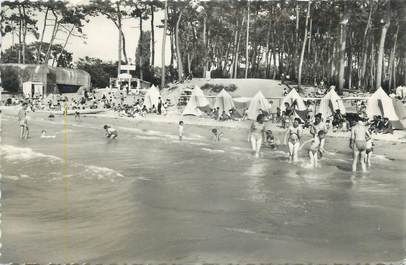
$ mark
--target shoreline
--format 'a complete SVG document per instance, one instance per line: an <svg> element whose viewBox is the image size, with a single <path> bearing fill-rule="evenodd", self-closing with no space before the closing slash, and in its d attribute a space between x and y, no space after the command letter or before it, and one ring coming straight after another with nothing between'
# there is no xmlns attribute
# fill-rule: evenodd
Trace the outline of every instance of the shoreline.
<svg viewBox="0 0 406 265"><path fill-rule="evenodd" d="M175 110L168 111L167 115L148 114L144 117L127 117L121 116L116 112L110 110L106 110L102 112L91 114L82 114L82 117L104 118L138 122L148 122L166 124L172 124L176 125L182 120L187 125L201 126L205 127L229 129L237 129L239 130L244 129L248 130L251 124L252 120L238 121L218 121L208 118L204 118L193 116L183 116ZM376 141L380 141L392 143L406 143L406 131L402 130L395 130L393 134L373 134L372 139ZM327 137L348 139L350 135L350 132L342 131L334 131L328 130ZM11 107L1 106L0 109L4 115L16 116L18 111L18 106L9 106ZM265 122L266 127L277 133L283 133L287 131L278 124L274 123L267 121L269 122ZM309 136L310 134L308 128L303 131L304 136ZM40 111L34 112L35 114L43 115L48 112ZM33 112L29 112L30 116ZM56 115L59 116L63 115Z"/></svg>
<svg viewBox="0 0 406 265"><path fill-rule="evenodd" d="M171 112L166 115L147 114L146 117L138 117L134 118L126 117L121 117L116 113L109 111L104 112L106 113L92 114L92 116L106 118L140 121L145 121L157 123L176 124L182 119L186 124L216 128L239 129L249 129L252 121L251 120L239 121L218 121L211 119L192 116L183 116L175 112ZM393 134L373 134L372 137L375 141L381 141L401 143L406 143L406 131L399 130L395 130ZM334 131L328 130L328 137L349 139L350 132L346 131ZM272 131L280 133L286 132L287 129L282 128L279 124L274 123L267 121L269 122L265 122L267 128L270 128ZM304 136L309 136L310 134L308 129L303 130Z"/></svg>

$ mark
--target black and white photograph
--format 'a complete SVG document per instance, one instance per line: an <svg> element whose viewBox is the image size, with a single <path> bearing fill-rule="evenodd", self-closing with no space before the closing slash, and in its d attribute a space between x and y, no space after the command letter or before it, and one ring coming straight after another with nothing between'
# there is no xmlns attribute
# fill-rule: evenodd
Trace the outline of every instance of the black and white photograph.
<svg viewBox="0 0 406 265"><path fill-rule="evenodd" d="M406 0L41 0L0 0L0 264L33 264L241 265L405 265L406 259Z"/></svg>

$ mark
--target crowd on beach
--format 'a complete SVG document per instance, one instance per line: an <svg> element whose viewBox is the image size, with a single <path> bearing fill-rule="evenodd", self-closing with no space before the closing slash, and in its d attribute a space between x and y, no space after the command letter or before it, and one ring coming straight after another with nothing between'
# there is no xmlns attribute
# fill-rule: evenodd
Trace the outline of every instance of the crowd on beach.
<svg viewBox="0 0 406 265"><path fill-rule="evenodd" d="M373 149L372 134L393 134L393 127L388 118L376 115L369 121L365 118L366 107L365 102L361 100L356 103L358 112L355 116L345 115L338 109L328 117L323 117L322 113L313 114L315 103L309 100L305 102L306 110L303 115L298 115L296 102L291 103L285 102L283 108L278 107L275 114L261 109L257 109L257 118L252 123L249 130L248 138L255 156L259 157L263 146L270 147L273 151L284 145L288 146L289 162L297 163L300 150L305 147L309 156L311 167L318 167L318 160L325 154L330 153L325 150L325 140L331 130L351 131L350 144L354 159L353 170L355 172L359 161L363 171L366 171L366 166L371 164L370 159ZM68 98L60 96L37 99L23 100L12 96L6 100L5 105L23 105L18 114L19 125L21 129L20 134L21 139L27 139L29 135L29 126L27 116L27 111L46 110L54 111L58 110L63 111L67 106L70 110L93 109L110 109L125 117L145 116L147 113L161 115L166 115L167 109L171 106L170 101L159 98L157 103L147 108L143 98L127 95L122 91L115 92L109 91L99 94L94 91L85 91L81 96ZM247 114L247 108L241 112L235 108L220 111L218 107L205 110L206 116L219 121L225 121L230 120L239 121L248 119ZM107 138L114 139L118 138L118 132L110 125L103 125ZM286 130L283 141L274 135L272 128L269 124L276 125ZM224 134L219 128L214 128L210 130L216 141L220 141ZM178 125L179 140L183 140L184 128L184 122L180 121ZM303 142L303 137L306 129L311 136L311 140ZM41 132L41 138L52 138L46 134L46 129ZM132 100L128 101L129 96Z"/></svg>

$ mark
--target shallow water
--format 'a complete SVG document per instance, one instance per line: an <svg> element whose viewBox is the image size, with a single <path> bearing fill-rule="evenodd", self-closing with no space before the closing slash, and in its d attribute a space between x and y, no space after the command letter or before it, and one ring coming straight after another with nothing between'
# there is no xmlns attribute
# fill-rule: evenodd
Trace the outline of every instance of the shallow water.
<svg viewBox="0 0 406 265"><path fill-rule="evenodd" d="M50 121L37 114L31 121L32 138L25 142L17 139L17 124L14 117L6 116L3 120L2 143L0 147L2 202L2 262L93 262L111 263L152 261L188 263L205 262L311 262L398 261L404 258L404 184L405 160L390 160L379 154L374 157L373 169L369 174L357 176L351 181L349 152L339 143L326 143L336 154L321 161L322 169L307 170L305 158L296 166L286 163L286 150L276 151L264 150L262 158L256 159L251 155L244 131L224 129L225 137L220 143L212 141L208 128L185 125L185 140L179 143L175 125L116 120L85 117L80 121L68 120L66 146L62 118ZM119 139L110 141L105 138L102 126L106 121L119 130ZM56 139L39 139L39 132L45 128L50 135L56 135Z"/></svg>

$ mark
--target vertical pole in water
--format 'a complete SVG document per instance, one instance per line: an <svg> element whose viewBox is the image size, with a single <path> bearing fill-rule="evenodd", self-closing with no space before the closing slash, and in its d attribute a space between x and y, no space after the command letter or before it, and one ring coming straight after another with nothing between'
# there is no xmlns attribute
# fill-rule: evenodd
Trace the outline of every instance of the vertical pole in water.
<svg viewBox="0 0 406 265"><path fill-rule="evenodd" d="M64 263L68 263L70 262L69 255L69 201L70 179L68 175L68 137L67 118L67 114L68 108L67 103L65 100L64 107L64 166L63 170L64 182L64 201L65 209L64 207L65 213L64 212L65 217L64 238Z"/></svg>

